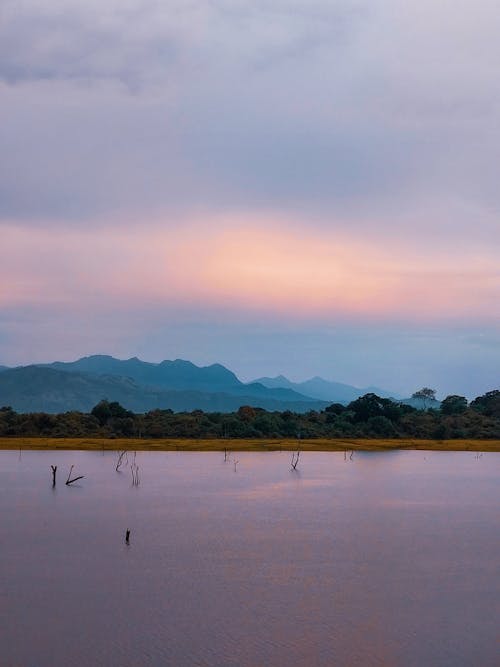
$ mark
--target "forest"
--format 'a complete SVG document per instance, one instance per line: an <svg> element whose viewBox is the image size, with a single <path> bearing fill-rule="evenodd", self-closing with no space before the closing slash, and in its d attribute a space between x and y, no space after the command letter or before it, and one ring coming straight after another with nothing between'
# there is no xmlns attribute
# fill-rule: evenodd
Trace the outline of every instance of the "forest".
<svg viewBox="0 0 500 667"><path fill-rule="evenodd" d="M288 410L273 412L250 406L243 406L233 413L193 411L176 413L169 409L156 409L139 415L126 409L117 402L102 400L88 413L73 411L59 414L37 413L21 414L7 406L0 408L0 437L39 437L66 438L91 437L114 438L282 438L366 438L479 439L500 439L500 390L494 390L476 398L469 403L463 396L448 395L437 408L426 408L424 391L421 409L369 393L345 405L335 403L320 411L312 410L302 415Z"/></svg>

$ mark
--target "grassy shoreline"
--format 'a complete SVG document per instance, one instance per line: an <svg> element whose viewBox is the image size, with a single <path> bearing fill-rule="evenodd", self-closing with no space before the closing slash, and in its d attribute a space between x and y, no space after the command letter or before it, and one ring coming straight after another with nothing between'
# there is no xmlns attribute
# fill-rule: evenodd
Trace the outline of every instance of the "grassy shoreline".
<svg viewBox="0 0 500 667"><path fill-rule="evenodd" d="M177 438L163 439L124 439L86 438L14 438L0 438L0 450L66 450L107 451L222 451L226 449L232 451L291 451L295 450L324 452L352 450L371 451L404 450L465 451L500 452L500 440L465 440L391 439L315 439L308 440L285 439L181 439Z"/></svg>

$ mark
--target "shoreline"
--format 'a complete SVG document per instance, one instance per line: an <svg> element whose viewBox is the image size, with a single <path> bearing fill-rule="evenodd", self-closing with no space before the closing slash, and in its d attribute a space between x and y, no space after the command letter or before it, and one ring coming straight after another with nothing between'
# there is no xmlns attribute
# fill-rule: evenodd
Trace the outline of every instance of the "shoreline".
<svg viewBox="0 0 500 667"><path fill-rule="evenodd" d="M25 438L16 437L10 438L0 438L0 450L71 450L94 451L184 451L200 452L213 451L296 451L340 452L352 450L365 451L415 450L442 451L500 452L500 440L469 440L465 439L443 440L413 439L308 439L301 440L289 439L193 439L167 438L158 439L90 438L45 438L41 437Z"/></svg>

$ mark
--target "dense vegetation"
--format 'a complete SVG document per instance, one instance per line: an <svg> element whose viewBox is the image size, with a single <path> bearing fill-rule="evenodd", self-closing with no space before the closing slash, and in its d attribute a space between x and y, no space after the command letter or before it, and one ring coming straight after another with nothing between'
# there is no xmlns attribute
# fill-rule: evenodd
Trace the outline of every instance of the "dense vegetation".
<svg viewBox="0 0 500 667"><path fill-rule="evenodd" d="M101 401L88 414L74 411L60 414L35 413L23 414L17 413L9 407L0 408L0 437L106 437L163 438L364 438L396 438L400 437L442 439L465 438L500 438L500 390L495 390L478 397L469 404L464 397L451 395L443 400L439 409L419 409L368 393L347 405L333 404L322 410L300 414L289 411L273 412L245 405L232 413L194 411L175 413L171 410L153 410L143 414L135 414L125 409L118 402Z"/></svg>

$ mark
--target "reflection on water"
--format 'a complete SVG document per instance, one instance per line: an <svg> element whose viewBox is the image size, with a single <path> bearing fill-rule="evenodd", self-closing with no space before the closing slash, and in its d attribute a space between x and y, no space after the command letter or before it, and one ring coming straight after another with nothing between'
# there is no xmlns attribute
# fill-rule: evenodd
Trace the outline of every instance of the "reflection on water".
<svg viewBox="0 0 500 667"><path fill-rule="evenodd" d="M0 663L9 667L115 667L198 666L203 667L426 666L498 666L499 570L499 454L422 452L356 453L351 460L342 453L302 453L297 471L291 470L289 453L237 453L238 466L218 453L138 453L135 462L140 472L140 485L133 485L130 463L115 471L118 456L111 452L0 452ZM84 479L67 488L64 483L71 464ZM50 465L58 465L58 484L53 490ZM125 542L125 529L131 530L129 546Z"/></svg>

